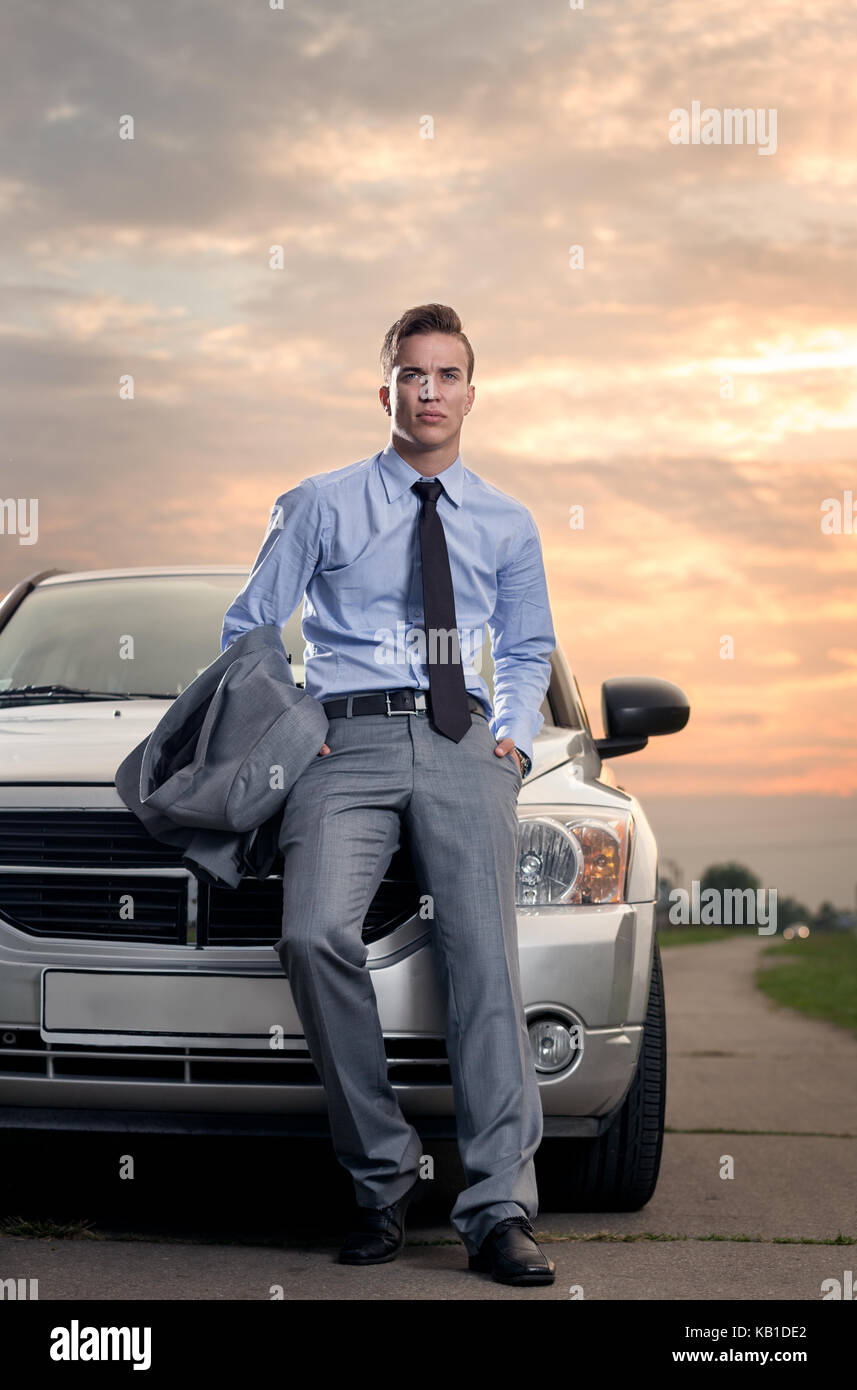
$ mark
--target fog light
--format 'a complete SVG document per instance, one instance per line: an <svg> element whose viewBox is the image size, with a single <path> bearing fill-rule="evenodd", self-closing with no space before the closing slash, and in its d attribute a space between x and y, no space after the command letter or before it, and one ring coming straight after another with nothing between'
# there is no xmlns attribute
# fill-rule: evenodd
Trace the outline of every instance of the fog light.
<svg viewBox="0 0 857 1390"><path fill-rule="evenodd" d="M554 1073L569 1067L582 1045L581 1031L578 1025L571 1025L560 1019L542 1017L529 1024L528 1033L536 1070L542 1073Z"/></svg>

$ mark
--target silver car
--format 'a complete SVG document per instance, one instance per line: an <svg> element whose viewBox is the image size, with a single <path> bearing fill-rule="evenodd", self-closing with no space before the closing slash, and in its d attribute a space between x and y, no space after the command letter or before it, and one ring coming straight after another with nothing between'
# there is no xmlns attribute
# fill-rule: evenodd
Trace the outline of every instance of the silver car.
<svg viewBox="0 0 857 1390"><path fill-rule="evenodd" d="M154 728L172 699L219 655L222 617L247 577L242 566L179 566L36 574L16 586L0 605L0 1127L320 1136L329 1134L326 1102L274 944L281 936L282 859L266 880L245 878L236 890L206 882L181 861L181 852L151 838L121 800L112 781L120 761ZM682 690L666 681L640 677L609 679L602 688L605 739L594 739L576 681L557 647L530 774L519 791L519 850L516 874L522 987L544 1115L542 1157L550 1151L565 1210L627 1210L640 1208L655 1191L662 1145L666 1075L664 1000L654 921L658 861L654 837L638 801L618 786L606 759L643 748L649 736L683 728L690 710ZM390 1078L404 1112L425 1139L455 1136L454 1105L430 930L404 837L367 914L363 930L386 1043ZM300 609L282 630L296 682L303 683ZM486 640L480 671L492 690L490 646Z"/></svg>

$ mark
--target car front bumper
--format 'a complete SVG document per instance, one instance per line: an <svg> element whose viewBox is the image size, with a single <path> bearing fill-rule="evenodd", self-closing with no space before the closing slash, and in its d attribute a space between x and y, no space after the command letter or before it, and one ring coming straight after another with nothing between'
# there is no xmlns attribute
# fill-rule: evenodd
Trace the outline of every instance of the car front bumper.
<svg viewBox="0 0 857 1390"><path fill-rule="evenodd" d="M327 1134L327 1100L308 1055L287 979L271 947L241 949L172 947L36 938L0 919L0 1127L150 1129L173 1132ZM528 1018L549 1013L579 1025L582 1044L568 1068L554 1075L537 1073L547 1136L598 1134L624 1097L634 1075L642 1039L653 948L653 903L636 904L518 909L518 933L523 997ZM388 1053L390 1077L404 1114L426 1135L454 1135L454 1105L444 1045L444 1013L427 922L415 917L371 946L368 958Z"/></svg>

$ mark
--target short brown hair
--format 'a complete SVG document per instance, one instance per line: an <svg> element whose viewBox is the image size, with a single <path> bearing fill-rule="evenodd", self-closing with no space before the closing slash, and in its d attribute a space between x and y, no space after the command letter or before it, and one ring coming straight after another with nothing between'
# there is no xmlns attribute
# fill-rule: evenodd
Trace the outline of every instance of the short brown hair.
<svg viewBox="0 0 857 1390"><path fill-rule="evenodd" d="M408 310L387 330L381 350L380 359L384 385L389 386L398 345L401 340L410 336L435 332L456 336L464 346L467 358L467 384L470 384L474 368L474 354L470 343L462 330L461 320L456 312L449 306L433 303L415 307Z"/></svg>

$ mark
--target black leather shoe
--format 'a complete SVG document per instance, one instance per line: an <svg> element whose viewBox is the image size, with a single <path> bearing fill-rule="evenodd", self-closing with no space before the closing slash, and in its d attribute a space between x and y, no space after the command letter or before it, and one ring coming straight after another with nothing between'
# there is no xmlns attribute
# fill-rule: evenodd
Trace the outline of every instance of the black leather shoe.
<svg viewBox="0 0 857 1390"><path fill-rule="evenodd" d="M478 1253L469 1256L469 1269L484 1272L491 1272L495 1281L515 1285L553 1284L555 1276L555 1263L546 1256L534 1239L534 1229L528 1218L522 1216L509 1218L498 1223L485 1239Z"/></svg>
<svg viewBox="0 0 857 1390"><path fill-rule="evenodd" d="M338 1257L338 1262L357 1265L367 1265L391 1261L399 1254L405 1243L405 1213L419 1182L419 1177L414 1185L395 1203L380 1209L357 1207L359 1218L357 1227L347 1235Z"/></svg>

